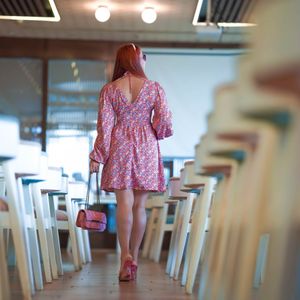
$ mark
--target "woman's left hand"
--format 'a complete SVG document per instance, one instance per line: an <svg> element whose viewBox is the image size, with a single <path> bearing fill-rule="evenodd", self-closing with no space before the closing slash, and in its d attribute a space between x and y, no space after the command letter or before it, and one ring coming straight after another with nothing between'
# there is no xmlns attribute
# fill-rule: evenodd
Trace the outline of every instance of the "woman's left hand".
<svg viewBox="0 0 300 300"><path fill-rule="evenodd" d="M90 173L98 173L99 171L99 167L100 163L95 161L91 159L90 160L90 165L89 163Z"/></svg>

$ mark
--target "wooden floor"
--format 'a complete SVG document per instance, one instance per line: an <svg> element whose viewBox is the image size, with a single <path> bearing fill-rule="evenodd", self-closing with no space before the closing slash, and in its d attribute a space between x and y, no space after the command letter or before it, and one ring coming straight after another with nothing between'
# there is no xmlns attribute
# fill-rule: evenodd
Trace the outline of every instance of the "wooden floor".
<svg viewBox="0 0 300 300"><path fill-rule="evenodd" d="M68 261L68 257L64 254L64 264L65 274L57 280L50 284L45 284L44 291L38 291L33 298L35 300L61 299L66 300L70 300L129 299L141 299L146 300L155 299L159 300L164 299L196 299L196 292L192 295L187 295L184 288L180 286L180 282L169 278L165 273L166 258L166 254L163 254L162 263L158 264L146 259L141 259L139 263L138 278L136 282L125 282L119 283L117 275L119 267L118 257L116 253L112 251L97 250L93 252L93 262L85 265L80 272L76 272L72 271L72 266ZM11 272L12 280L15 280L13 287L13 300L21 300L19 285Z"/></svg>

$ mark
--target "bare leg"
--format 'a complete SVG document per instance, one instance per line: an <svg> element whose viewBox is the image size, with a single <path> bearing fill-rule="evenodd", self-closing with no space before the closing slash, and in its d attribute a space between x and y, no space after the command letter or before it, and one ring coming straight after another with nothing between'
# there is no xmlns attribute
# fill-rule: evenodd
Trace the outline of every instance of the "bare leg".
<svg viewBox="0 0 300 300"><path fill-rule="evenodd" d="M139 249L144 235L146 224L146 218L145 203L148 197L148 192L146 191L142 191L134 190L134 194L133 215L133 223L130 241L130 247L132 256L134 261L137 263Z"/></svg>
<svg viewBox="0 0 300 300"><path fill-rule="evenodd" d="M117 203L117 210L116 214L117 220L117 227L118 237L120 245L121 251L121 269L125 260L130 254L129 246L130 236L132 229L133 218L132 209L134 201L134 195L132 190L115 190L116 197Z"/></svg>

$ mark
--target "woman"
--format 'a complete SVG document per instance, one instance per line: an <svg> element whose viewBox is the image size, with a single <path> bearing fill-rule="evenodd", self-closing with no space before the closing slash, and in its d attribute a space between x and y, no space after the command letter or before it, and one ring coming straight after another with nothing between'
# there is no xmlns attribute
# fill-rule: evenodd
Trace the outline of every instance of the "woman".
<svg viewBox="0 0 300 300"><path fill-rule="evenodd" d="M121 266L119 274L119 281L125 281L134 280L136 277L139 248L145 231L146 221L145 203L149 192L165 192L164 170L159 147L158 140L171 136L173 133L171 119L171 113L168 108L163 88L156 82L148 80L144 72L146 56L136 44L126 44L118 49L112 81L104 86L100 93L97 127L98 133L93 150L90 154L90 172L98 172L100 163L104 164L102 174L101 189L115 192L117 203L117 229L121 252ZM152 110L154 114L151 121Z"/></svg>

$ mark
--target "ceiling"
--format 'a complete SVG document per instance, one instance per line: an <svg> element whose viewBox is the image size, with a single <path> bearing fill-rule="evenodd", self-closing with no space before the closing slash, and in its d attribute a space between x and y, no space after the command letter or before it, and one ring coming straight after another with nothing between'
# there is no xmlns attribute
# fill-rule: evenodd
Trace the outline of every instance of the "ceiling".
<svg viewBox="0 0 300 300"><path fill-rule="evenodd" d="M66 47L66 43L60 44L64 40L76 40L83 41L78 48L83 52L107 52L110 48L102 48L96 49L84 41L95 41L90 43L98 45L97 40L110 45L114 42L130 41L145 42L150 48L152 43L184 43L198 47L208 42L215 42L216 35L207 33L192 25L198 0L167 0L163 1L153 0L146 1L140 0L127 1L123 0L55 0L60 17L60 22L17 21L13 20L0 20L0 50L1 48L1 37L16 37L23 38L22 45L14 48L27 48L24 39L33 39L30 43L30 49L40 49L43 53L48 51L37 42L36 38L54 40L59 40L57 47L64 48L67 59L50 59L48 73L48 96L47 123L48 129L67 128L81 128L90 129L95 127L97 104L99 90L106 80L107 60L99 60L75 59L70 53L70 49ZM41 59L23 58L8 58L2 57L0 61L0 111L22 117L23 138L26 134L25 129L30 127L39 129L42 111L42 63ZM224 45L228 44L233 45L247 41L251 28L226 28L218 38L217 42ZM142 22L140 15L143 8L150 5L156 7L158 14L158 20L153 24L146 24ZM96 7L104 3L111 8L111 19L106 23L100 23L95 19L94 14ZM26 3L45 0L0 0L0 4L6 2ZM213 7L221 7L225 0L212 0ZM7 46L9 55L13 52L11 46ZM7 39L2 39L2 46L5 46ZM235 0L240 2L253 0ZM39 136L39 130L34 135Z"/></svg>
<svg viewBox="0 0 300 300"><path fill-rule="evenodd" d="M196 0L166 0L164 1L152 0L145 1L141 0L133 0L129 1L119 0L71 0L56 0L55 3L61 19L57 22L20 21L10 20L0 20L0 37L10 37L62 39L97 40L123 41L188 42L198 43L210 41L211 37L210 35L198 30L192 23L198 1ZM250 28L226 28L218 38L218 42L223 43L242 43L247 41L248 35ZM153 24L146 24L142 22L140 15L142 10L146 6L151 6L155 7L158 13L158 20ZM101 23L96 20L94 16L95 9L102 4L109 6L111 13L111 17L109 21L105 23Z"/></svg>

